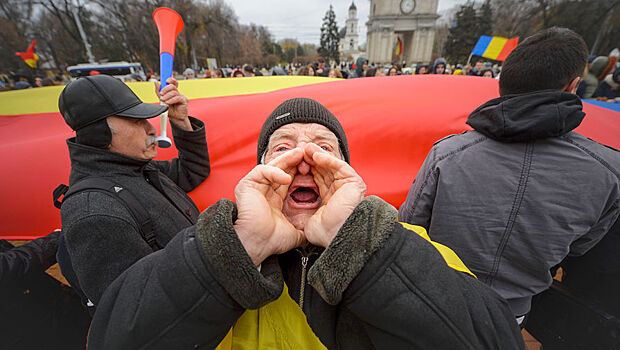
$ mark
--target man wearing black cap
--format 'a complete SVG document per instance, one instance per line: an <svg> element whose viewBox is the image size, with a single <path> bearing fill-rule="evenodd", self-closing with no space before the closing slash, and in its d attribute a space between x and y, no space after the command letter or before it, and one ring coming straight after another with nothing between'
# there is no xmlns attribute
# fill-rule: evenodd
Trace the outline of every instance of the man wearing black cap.
<svg viewBox="0 0 620 350"><path fill-rule="evenodd" d="M76 137L67 140L71 160L70 187L62 204L61 215L66 247L80 286L88 299L96 305L107 286L126 269L139 259L166 245L177 232L196 223L200 212L186 193L197 187L209 175L210 166L203 122L188 116L187 99L178 92L176 79L170 78L166 87L158 94L166 106L143 103L124 83L110 76L98 75L78 79L66 86L59 98L59 108L66 122L76 133ZM170 161L156 161L156 130L148 120L167 110L172 127L172 134L180 156ZM94 180L109 185L109 190L98 190L96 185L86 185ZM87 188L70 195L71 191L81 186ZM143 214L137 216L134 207L142 208Z"/></svg>
<svg viewBox="0 0 620 350"><path fill-rule="evenodd" d="M477 281L449 248L431 243L423 228L397 223L397 210L376 196L365 197L366 184L350 165L349 149L343 127L331 112L313 99L295 98L284 102L274 110L263 125L258 141L257 164L235 187L236 203L224 198L201 213L198 223L175 236L163 250L140 260L113 282L101 299L91 327L89 346L94 349L214 349L400 349L522 349L524 345L516 322L505 301L490 289Z"/></svg>

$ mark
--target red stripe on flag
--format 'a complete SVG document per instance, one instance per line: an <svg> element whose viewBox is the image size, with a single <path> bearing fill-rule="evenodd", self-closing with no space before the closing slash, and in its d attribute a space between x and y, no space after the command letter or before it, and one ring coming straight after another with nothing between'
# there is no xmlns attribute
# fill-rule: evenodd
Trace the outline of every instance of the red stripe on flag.
<svg viewBox="0 0 620 350"><path fill-rule="evenodd" d="M234 187L256 164L256 144L262 124L275 107L287 99L301 96L316 99L337 116L346 132L351 155L351 163L368 187L368 194L378 195L396 207L405 200L413 179L434 143L447 135L460 133L469 128L465 123L470 112L486 101L498 96L498 80L466 76L439 75L417 75L362 79L340 80L278 90L259 94L193 99L189 99L189 114L203 120L206 126L212 172L208 179L190 194L201 211L221 198L234 199ZM51 194L56 185L67 182L70 170L70 163L65 139L75 135L57 112L22 115L0 115L0 158L3 166L0 193L10 200L0 207L1 238L14 239L30 239L43 235L60 226L60 211L52 205ZM585 102L583 108L587 115L576 131L597 141L616 148L620 148L620 126L617 113ZM158 159L167 160L177 156L176 147L159 150ZM151 118L150 123L159 128L159 118ZM445 94L451 96L449 103L442 103ZM373 91L373 98L367 98L368 91ZM246 80L239 79L240 90ZM415 105L415 113L410 112Z"/></svg>
<svg viewBox="0 0 620 350"><path fill-rule="evenodd" d="M502 49L502 50L496 59L496 60L500 61L504 61L514 48L518 45L519 37L518 37L511 39L507 40L507 41Z"/></svg>

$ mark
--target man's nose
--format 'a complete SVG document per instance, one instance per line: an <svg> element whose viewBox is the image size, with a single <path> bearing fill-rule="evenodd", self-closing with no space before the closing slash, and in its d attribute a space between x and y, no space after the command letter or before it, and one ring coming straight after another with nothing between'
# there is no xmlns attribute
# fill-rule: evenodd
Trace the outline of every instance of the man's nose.
<svg viewBox="0 0 620 350"><path fill-rule="evenodd" d="M302 159L301 164L300 162L297 166L297 169L300 174L305 175L309 173L310 171L310 166L306 161ZM297 144L298 149L299 148L304 149L307 142L303 141L302 141Z"/></svg>
<svg viewBox="0 0 620 350"><path fill-rule="evenodd" d="M149 135L156 135L156 128L147 120L146 119L144 124L145 132Z"/></svg>
<svg viewBox="0 0 620 350"><path fill-rule="evenodd" d="M307 175L310 171L310 165L303 160L297 165L297 167L298 173L302 175Z"/></svg>

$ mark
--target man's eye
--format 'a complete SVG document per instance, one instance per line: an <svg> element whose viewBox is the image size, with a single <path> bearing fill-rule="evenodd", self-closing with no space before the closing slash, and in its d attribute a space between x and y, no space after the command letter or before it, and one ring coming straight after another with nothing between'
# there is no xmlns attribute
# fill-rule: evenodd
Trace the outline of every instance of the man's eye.
<svg viewBox="0 0 620 350"><path fill-rule="evenodd" d="M280 146L282 147L279 147L274 151L279 152L285 151L288 149L284 146Z"/></svg>
<svg viewBox="0 0 620 350"><path fill-rule="evenodd" d="M329 147L325 146L321 146L321 150L322 149L326 151L330 151Z"/></svg>

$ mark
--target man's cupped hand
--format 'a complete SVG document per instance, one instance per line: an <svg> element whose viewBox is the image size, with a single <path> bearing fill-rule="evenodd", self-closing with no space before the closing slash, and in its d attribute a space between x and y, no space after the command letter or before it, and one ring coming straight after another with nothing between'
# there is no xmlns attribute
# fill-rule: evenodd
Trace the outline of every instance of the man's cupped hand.
<svg viewBox="0 0 620 350"><path fill-rule="evenodd" d="M258 165L239 182L235 189L238 213L234 226L238 236L256 266L270 255L283 253L292 249L311 243L318 246L327 247L331 242L356 206L361 202L366 192L366 186L362 179L349 164L339 159L312 143L308 143L283 154L264 165ZM297 167L303 160L310 165L313 178L319 190L322 204L307 222L303 231L295 228L281 212L290 185L297 172Z"/></svg>

